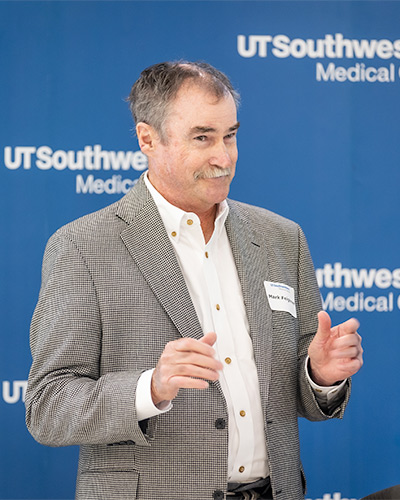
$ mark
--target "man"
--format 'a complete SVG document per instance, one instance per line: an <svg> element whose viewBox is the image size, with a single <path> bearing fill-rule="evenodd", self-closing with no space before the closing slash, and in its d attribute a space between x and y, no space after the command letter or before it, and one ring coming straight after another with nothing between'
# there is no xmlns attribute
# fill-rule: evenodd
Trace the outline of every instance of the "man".
<svg viewBox="0 0 400 500"><path fill-rule="evenodd" d="M33 359L27 394L27 424L37 441L52 446L81 445L76 495L78 499L209 500L256 498L303 499L305 484L299 456L298 415L317 420L342 416L349 396L351 376L362 366L362 351L355 319L331 329L329 316L321 308L319 292L305 238L297 225L265 210L226 200L237 160L237 95L227 77L206 63L160 63L142 72L129 97L140 148L148 156L148 171L121 201L61 228L48 242L44 260L42 289L32 322L31 344Z"/></svg>

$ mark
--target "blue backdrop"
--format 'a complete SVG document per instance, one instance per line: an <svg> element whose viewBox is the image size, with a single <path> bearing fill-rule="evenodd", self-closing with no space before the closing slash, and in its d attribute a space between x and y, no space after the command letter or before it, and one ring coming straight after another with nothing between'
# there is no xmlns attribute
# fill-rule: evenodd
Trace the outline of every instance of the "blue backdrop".
<svg viewBox="0 0 400 500"><path fill-rule="evenodd" d="M124 99L142 69L158 61L175 59L206 60L227 73L241 93L238 171L230 197L269 208L300 223L306 232L317 271L324 304L336 323L355 315L360 321L365 350L365 366L354 379L353 394L344 421L318 424L301 421L302 458L308 478L308 499L355 499L374 491L400 482L400 380L399 371L400 259L400 182L400 2L392 1L228 1L0 2L0 209L1 231L0 264L0 385L0 499L73 499L78 449L49 449L35 443L25 428L23 397L31 359L28 342L29 323L39 291L41 260L46 240L60 225L119 199L146 166L133 135L130 115Z"/></svg>

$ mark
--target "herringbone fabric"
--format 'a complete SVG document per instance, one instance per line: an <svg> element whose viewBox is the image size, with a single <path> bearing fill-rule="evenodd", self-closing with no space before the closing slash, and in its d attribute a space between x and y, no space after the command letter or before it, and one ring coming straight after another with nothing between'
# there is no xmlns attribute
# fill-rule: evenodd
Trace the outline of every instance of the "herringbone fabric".
<svg viewBox="0 0 400 500"><path fill-rule="evenodd" d="M51 446L81 445L76 498L80 500L222 500L225 496L227 484L228 416L225 402L218 381L204 391L181 390L170 411L138 425L135 410L135 391L138 378L144 370L154 367L166 343L182 336L201 338L203 334L172 247L153 201L142 180L119 202L64 226L49 239L44 258L41 292L31 325L31 346L33 358L26 399L28 428L38 441ZM297 225L266 210L231 201L226 225L243 290L258 371L265 422L265 434L259 439L267 439L274 496L280 500L303 499L297 420L298 414L316 421L328 418L319 407L306 380L303 367L308 346L317 326L316 316L321 307L319 292L304 236ZM286 283L295 289L298 318L293 318L289 313L269 310L263 280ZM348 393L345 403L329 417L342 416Z"/></svg>

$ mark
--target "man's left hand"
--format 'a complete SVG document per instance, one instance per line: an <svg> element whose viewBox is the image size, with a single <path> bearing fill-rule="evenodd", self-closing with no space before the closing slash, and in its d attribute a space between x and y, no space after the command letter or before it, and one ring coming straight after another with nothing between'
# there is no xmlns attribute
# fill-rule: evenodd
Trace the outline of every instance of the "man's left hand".
<svg viewBox="0 0 400 500"><path fill-rule="evenodd" d="M358 372L363 363L361 342L361 338L357 331L360 322L353 318L332 328L329 314L322 310L318 315L319 326L316 334L309 347L308 353L310 361L311 377L315 383L321 386L330 386L351 376Z"/></svg>

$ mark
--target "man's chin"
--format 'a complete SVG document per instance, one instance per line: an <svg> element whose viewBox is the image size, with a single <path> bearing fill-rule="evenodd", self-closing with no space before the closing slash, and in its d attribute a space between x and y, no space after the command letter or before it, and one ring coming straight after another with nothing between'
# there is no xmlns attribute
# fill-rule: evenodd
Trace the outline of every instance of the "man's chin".
<svg viewBox="0 0 400 500"><path fill-rule="evenodd" d="M218 195L218 193L228 193L230 188L231 181L231 177L217 177L219 178L207 179L204 180L204 184L209 192Z"/></svg>
<svg viewBox="0 0 400 500"><path fill-rule="evenodd" d="M226 199L229 193L230 187L230 178L214 178L208 184L208 189L209 199L211 200L216 204L221 202Z"/></svg>

